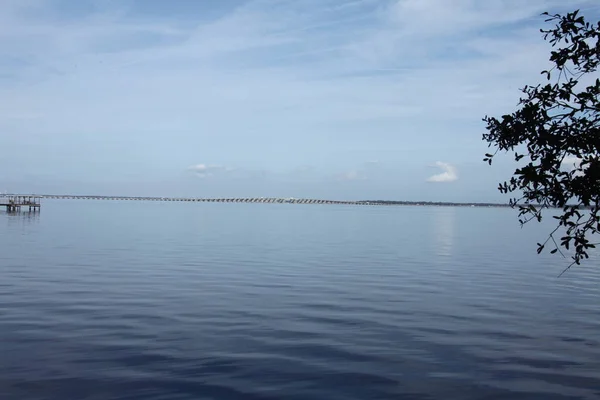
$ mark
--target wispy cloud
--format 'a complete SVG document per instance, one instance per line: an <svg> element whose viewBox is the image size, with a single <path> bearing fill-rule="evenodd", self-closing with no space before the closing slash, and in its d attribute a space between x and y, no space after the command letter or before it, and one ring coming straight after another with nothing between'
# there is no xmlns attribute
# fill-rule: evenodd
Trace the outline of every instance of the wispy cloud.
<svg viewBox="0 0 600 400"><path fill-rule="evenodd" d="M445 162L437 161L434 165L442 170L440 173L433 175L426 180L429 182L439 183L442 182L455 182L458 178L458 172L456 167L450 164Z"/></svg>
<svg viewBox="0 0 600 400"><path fill-rule="evenodd" d="M357 167L336 175L336 179L343 181L362 181L370 179L374 177L377 173L381 165L379 161L375 160L371 160L363 163L363 164Z"/></svg>
<svg viewBox="0 0 600 400"><path fill-rule="evenodd" d="M150 170L162 179L199 159L223 160L224 164L245 166L232 176L263 176L254 171L267 171L279 181L303 180L328 185L340 165L347 165L344 180L371 181L373 166L353 166L353 160L380 159L389 183L412 178L403 173L405 165L420 166L425 152L434 160L443 159L451 151L457 162L481 159L481 116L511 111L519 97L518 87L537 81L549 53L539 34L540 12L594 6L595 0L529 0L267 0L160 2L2 0L0 8L0 147L13 149L0 163L8 177L31 169L88 181L118 179L125 163L132 163L141 176ZM226 173L220 166L204 164L192 172L203 177ZM316 172L283 173L306 164L319 166Z"/></svg>
<svg viewBox="0 0 600 400"><path fill-rule="evenodd" d="M366 180L367 178L364 172L356 170L352 170L338 175L338 179L342 181L353 181Z"/></svg>
<svg viewBox="0 0 600 400"><path fill-rule="evenodd" d="M198 177L202 178L211 177L220 174L228 173L234 171L234 168L218 165L196 164L196 165L189 166L187 170L193 173Z"/></svg>

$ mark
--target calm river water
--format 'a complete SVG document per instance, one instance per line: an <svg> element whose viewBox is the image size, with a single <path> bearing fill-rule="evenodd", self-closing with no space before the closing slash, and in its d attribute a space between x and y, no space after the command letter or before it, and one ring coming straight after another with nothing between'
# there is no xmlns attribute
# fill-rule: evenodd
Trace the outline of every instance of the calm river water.
<svg viewBox="0 0 600 400"><path fill-rule="evenodd" d="M537 255L535 243L543 239L548 227L533 225L520 229L514 210L485 208L377 207L298 205L162 203L47 200L40 214L0 215L0 398L4 400L57 399L326 399L600 399L600 266L597 260L556 277L568 262L555 256Z"/></svg>

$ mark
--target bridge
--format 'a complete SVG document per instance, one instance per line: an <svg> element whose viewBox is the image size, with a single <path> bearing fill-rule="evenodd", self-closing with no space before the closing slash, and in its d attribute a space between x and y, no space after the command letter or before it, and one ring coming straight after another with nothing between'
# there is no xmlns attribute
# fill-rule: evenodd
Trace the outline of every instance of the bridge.
<svg viewBox="0 0 600 400"><path fill-rule="evenodd" d="M260 203L315 204L335 204L358 205L368 205L370 202L360 201L354 201L332 200L318 199L278 198L267 197L251 198L200 198L178 197L152 197L130 196L108 196L86 195L36 195L36 197L46 199L90 200L109 200L113 201L117 200L126 201L150 201L173 202L195 202L218 203Z"/></svg>
<svg viewBox="0 0 600 400"><path fill-rule="evenodd" d="M112 196L90 195L78 195L34 194L27 195L19 194L0 194L0 206L6 206L8 211L16 211L22 206L29 207L35 211L41 207L41 199L87 200L126 201L183 202L218 203L259 203L282 204L308 204L341 205L380 206L391 206L395 205L414 206L439 206L462 207L510 207L510 204L482 203L434 202L430 201L400 201L378 200L363 200L357 201L302 198L249 197L245 198L205 198L183 197L159 197L137 196Z"/></svg>

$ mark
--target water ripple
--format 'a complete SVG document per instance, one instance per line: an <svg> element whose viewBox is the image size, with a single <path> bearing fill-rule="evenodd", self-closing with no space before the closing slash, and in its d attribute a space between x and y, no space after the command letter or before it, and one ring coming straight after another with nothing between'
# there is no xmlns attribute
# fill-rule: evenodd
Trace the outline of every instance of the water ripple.
<svg viewBox="0 0 600 400"><path fill-rule="evenodd" d="M49 203L43 214L26 222L0 214L0 239L4 245L0 258L0 398L5 399L324 399L600 399L600 274L597 269L581 267L558 279L560 259L535 255L535 242L543 230L524 232L507 215L511 210L400 207L396 208L310 207L169 204L169 212L160 204Z"/></svg>

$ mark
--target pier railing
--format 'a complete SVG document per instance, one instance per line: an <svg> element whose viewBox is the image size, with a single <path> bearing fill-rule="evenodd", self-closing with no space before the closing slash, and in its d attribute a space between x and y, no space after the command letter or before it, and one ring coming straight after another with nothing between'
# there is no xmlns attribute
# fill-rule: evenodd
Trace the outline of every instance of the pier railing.
<svg viewBox="0 0 600 400"><path fill-rule="evenodd" d="M30 195L0 195L0 207L6 207L6 212L11 212L20 211L22 207L24 208L28 208L29 211L39 211L41 204L41 200L42 196Z"/></svg>

